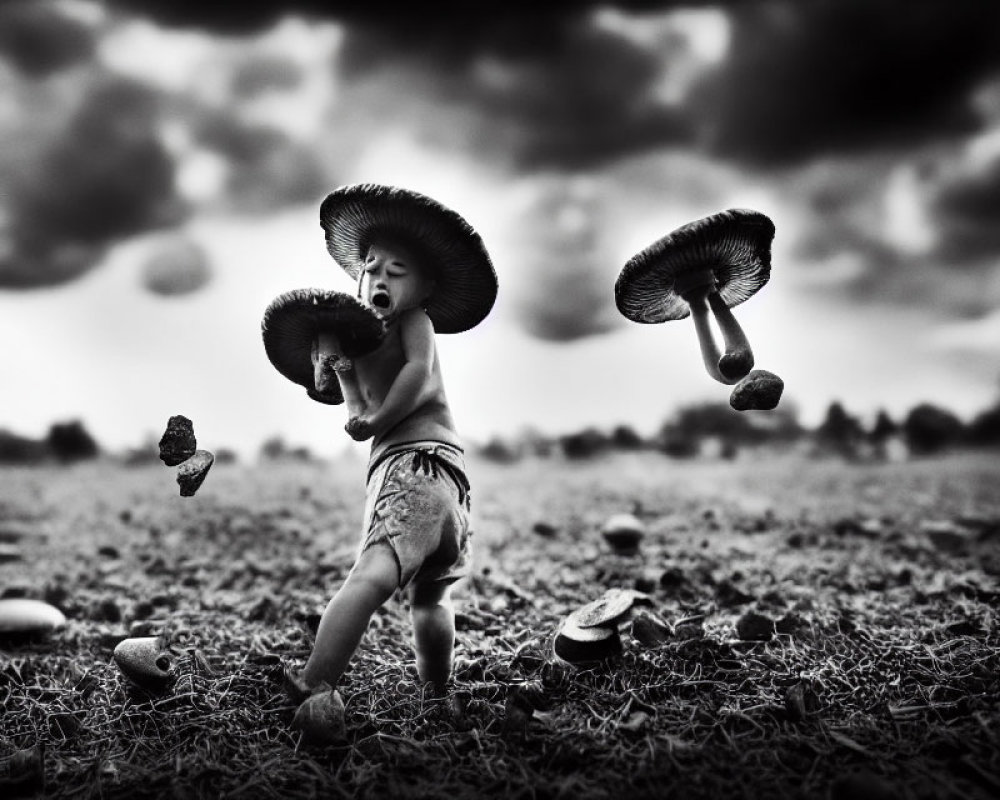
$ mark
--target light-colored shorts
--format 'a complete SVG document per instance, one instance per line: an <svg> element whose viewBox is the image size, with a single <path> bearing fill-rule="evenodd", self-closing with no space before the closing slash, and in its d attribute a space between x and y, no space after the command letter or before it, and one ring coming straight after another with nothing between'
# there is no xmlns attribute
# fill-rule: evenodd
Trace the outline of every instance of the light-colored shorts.
<svg viewBox="0 0 1000 800"><path fill-rule="evenodd" d="M448 443L426 440L393 446L380 455L369 467L362 541L359 553L376 544L385 542L392 548L400 567L400 589L415 582L455 582L468 573L471 560L470 493L462 449Z"/></svg>

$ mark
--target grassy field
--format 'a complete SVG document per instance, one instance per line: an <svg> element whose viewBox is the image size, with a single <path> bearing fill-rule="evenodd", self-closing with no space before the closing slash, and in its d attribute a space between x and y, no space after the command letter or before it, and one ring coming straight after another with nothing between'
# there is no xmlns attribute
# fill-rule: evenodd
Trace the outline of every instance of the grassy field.
<svg viewBox="0 0 1000 800"><path fill-rule="evenodd" d="M417 684L405 605L394 599L377 616L342 684L349 734L345 745L310 749L288 728L294 709L279 692L280 664L304 662L317 616L351 565L362 505L362 463L217 465L195 498L178 498L172 470L158 465L129 469L102 461L61 469L0 469L0 588L6 595L45 598L67 613L67 626L41 642L0 644L0 755L44 745L44 786L7 787L9 792L72 797L467 797L986 798L1000 795L1000 631L1000 461L995 453L880 465L790 459L684 462L639 453L583 463L541 460L511 465L470 462L476 529L475 573L460 586L455 681L447 700L426 697ZM594 669L575 670L551 658L551 639L562 617L610 587L648 588L653 611L669 623L703 614L703 625L684 625L665 644L645 646L623 624L624 653ZM158 697L143 696L122 679L110 655L125 636L163 634L172 647L174 683ZM615 556L599 536L600 523L615 512L635 512L649 528L639 556ZM778 622L780 632L766 641L740 641L736 621L751 609Z"/></svg>

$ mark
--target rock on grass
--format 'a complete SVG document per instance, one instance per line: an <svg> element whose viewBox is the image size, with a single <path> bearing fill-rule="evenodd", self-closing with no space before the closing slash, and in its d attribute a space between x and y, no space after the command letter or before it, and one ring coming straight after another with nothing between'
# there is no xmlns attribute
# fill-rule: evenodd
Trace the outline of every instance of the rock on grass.
<svg viewBox="0 0 1000 800"><path fill-rule="evenodd" d="M195 454L197 449L197 442L194 434L192 421L183 415L176 415L169 418L166 429L159 442L159 458L168 466L178 466Z"/></svg>
<svg viewBox="0 0 1000 800"><path fill-rule="evenodd" d="M177 482L180 488L180 496L185 497L194 496L204 481L214 461L214 455L207 450L198 450L188 459L179 466L177 474Z"/></svg>
<svg viewBox="0 0 1000 800"><path fill-rule="evenodd" d="M327 689L311 695L298 707L291 724L291 728L300 732L304 744L322 747L345 742L347 737L344 714L345 708L340 693L332 689Z"/></svg>
<svg viewBox="0 0 1000 800"><path fill-rule="evenodd" d="M736 624L737 633L740 639L746 641L767 641L773 636L775 629L775 622L766 616L749 610L739 618Z"/></svg>

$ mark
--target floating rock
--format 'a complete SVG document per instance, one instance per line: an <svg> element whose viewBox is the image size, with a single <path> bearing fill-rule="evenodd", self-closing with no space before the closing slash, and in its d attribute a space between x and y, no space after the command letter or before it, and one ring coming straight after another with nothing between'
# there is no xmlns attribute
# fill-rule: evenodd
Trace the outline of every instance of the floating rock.
<svg viewBox="0 0 1000 800"><path fill-rule="evenodd" d="M737 633L740 639L746 641L767 641L773 636L775 629L775 622L768 617L753 611L749 611L740 617L736 624Z"/></svg>
<svg viewBox="0 0 1000 800"><path fill-rule="evenodd" d="M601 627L614 627L626 617L636 603L644 603L648 604L652 601L647 594L631 589L624 589L614 588L607 591L599 598L570 613L565 620L569 623L580 628Z"/></svg>
<svg viewBox="0 0 1000 800"><path fill-rule="evenodd" d="M0 598L0 641L28 639L45 634L65 624L66 618L58 608L42 601L25 598Z"/></svg>
<svg viewBox="0 0 1000 800"><path fill-rule="evenodd" d="M784 381L775 374L765 370L756 369L752 371L735 386L730 397L730 406L738 411L755 410L771 410L777 406L784 387Z"/></svg>
<svg viewBox="0 0 1000 800"><path fill-rule="evenodd" d="M310 695L298 708L291 722L291 728L300 732L304 744L322 747L345 742L347 737L346 726L344 715L345 707L339 692L333 689L326 689Z"/></svg>
<svg viewBox="0 0 1000 800"><path fill-rule="evenodd" d="M600 627L580 628L567 620L563 622L553 641L553 655L564 662L575 666L594 665L622 653L622 645L617 629Z"/></svg>
<svg viewBox="0 0 1000 800"><path fill-rule="evenodd" d="M646 647L656 647L669 641L672 637L672 631L669 625L648 611L640 611L631 623L630 632L633 638Z"/></svg>
<svg viewBox="0 0 1000 800"><path fill-rule="evenodd" d="M159 458L168 466L177 466L193 456L196 452L197 444L193 429L193 421L182 415L176 415L169 418L166 429L159 443Z"/></svg>
<svg viewBox="0 0 1000 800"><path fill-rule="evenodd" d="M603 537L617 554L624 555L633 555L638 553L640 543L645 534L645 525L632 514L622 513L610 517L603 525L601 531Z"/></svg>
<svg viewBox="0 0 1000 800"><path fill-rule="evenodd" d="M203 483L207 474L214 462L214 456L211 452L204 450L198 450L188 459L179 466L177 474L177 482L180 488L180 496L185 497L193 496Z"/></svg>
<svg viewBox="0 0 1000 800"><path fill-rule="evenodd" d="M162 639L156 636L125 639L116 646L113 653L114 660L123 674L134 683L142 688L152 692L162 692L172 681L170 654L165 650Z"/></svg>

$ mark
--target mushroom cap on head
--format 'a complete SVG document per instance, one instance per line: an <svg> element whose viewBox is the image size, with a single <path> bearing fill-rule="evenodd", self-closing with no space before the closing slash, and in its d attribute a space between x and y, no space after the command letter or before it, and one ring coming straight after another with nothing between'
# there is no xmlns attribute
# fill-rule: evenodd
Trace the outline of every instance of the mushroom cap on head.
<svg viewBox="0 0 1000 800"><path fill-rule="evenodd" d="M273 366L288 379L309 389L314 389L313 343L321 332L331 332L337 337L346 357L359 357L377 348L385 334L385 323L371 310L351 295L337 291L309 288L294 290L281 294L271 302L265 311L262 322L262 335L266 353Z"/></svg>
<svg viewBox="0 0 1000 800"><path fill-rule="evenodd" d="M330 255L353 279L358 279L369 246L380 241L398 242L412 249L434 281L434 290L425 304L425 310L437 333L459 333L478 325L491 311L498 293L498 279L490 258L480 236L462 216L433 199L422 194L398 187L369 183L343 186L328 195L321 205L320 218Z"/></svg>
<svg viewBox="0 0 1000 800"><path fill-rule="evenodd" d="M770 248L775 232L774 224L765 214L747 209L729 209L688 223L655 242L629 260L621 271L615 286L616 305L623 316L638 323L658 323L687 317L691 313L688 304L675 290L674 283L679 276L705 271L712 271L718 293L727 306L732 307L748 299L767 283L770 276L771 260Z"/></svg>

